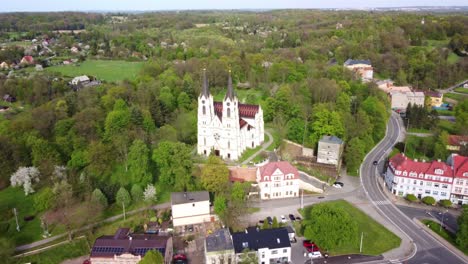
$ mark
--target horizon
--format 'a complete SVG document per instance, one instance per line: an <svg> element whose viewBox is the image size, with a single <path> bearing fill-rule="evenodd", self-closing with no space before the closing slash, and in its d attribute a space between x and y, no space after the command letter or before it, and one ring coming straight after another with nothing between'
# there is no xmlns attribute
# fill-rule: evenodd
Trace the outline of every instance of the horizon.
<svg viewBox="0 0 468 264"><path fill-rule="evenodd" d="M331 0L326 2L318 1L295 0L289 1L276 0L266 1L259 1L239 0L235 2L222 2L210 0L201 0L194 2L186 0L174 1L170 2L154 0L135 0L131 1L125 0L114 1L110 0L84 0L77 2L67 2L63 1L57 2L53 0L45 0L38 2L34 0L20 0L13 2L9 2L3 3L0 7L0 13L27 12L115 12L120 12L124 11L137 12L176 11L228 10L267 10L290 9L354 9L358 10L367 9L406 8L457 8L468 7L468 5L465 1L457 0L440 1L430 0L398 0L390 1L382 0L372 1L358 0L354 1L336 0Z"/></svg>

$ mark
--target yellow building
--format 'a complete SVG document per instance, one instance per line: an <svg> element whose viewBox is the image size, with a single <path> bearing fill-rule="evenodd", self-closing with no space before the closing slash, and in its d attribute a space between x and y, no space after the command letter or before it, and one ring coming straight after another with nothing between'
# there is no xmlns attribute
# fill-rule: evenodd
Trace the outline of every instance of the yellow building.
<svg viewBox="0 0 468 264"><path fill-rule="evenodd" d="M425 92L425 94L430 100L428 100L429 105L432 107L440 107L443 103L443 94L438 92L432 91L429 91Z"/></svg>

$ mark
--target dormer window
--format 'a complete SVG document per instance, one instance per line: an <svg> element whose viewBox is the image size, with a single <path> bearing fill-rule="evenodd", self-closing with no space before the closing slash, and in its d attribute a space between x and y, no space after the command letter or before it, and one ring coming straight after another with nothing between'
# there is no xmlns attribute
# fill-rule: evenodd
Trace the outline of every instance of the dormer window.
<svg viewBox="0 0 468 264"><path fill-rule="evenodd" d="M403 176L407 176L408 175L407 171L404 171L403 174Z"/></svg>
<svg viewBox="0 0 468 264"><path fill-rule="evenodd" d="M468 177L468 172L464 172L466 173L463 173L463 177Z"/></svg>
<svg viewBox="0 0 468 264"><path fill-rule="evenodd" d="M242 242L242 247L244 248L248 248L248 242Z"/></svg>
<svg viewBox="0 0 468 264"><path fill-rule="evenodd" d="M264 176L264 181L269 181L269 177L268 176Z"/></svg>
<svg viewBox="0 0 468 264"><path fill-rule="evenodd" d="M443 170L439 169L436 169L435 172L435 174L442 175L443 174Z"/></svg>

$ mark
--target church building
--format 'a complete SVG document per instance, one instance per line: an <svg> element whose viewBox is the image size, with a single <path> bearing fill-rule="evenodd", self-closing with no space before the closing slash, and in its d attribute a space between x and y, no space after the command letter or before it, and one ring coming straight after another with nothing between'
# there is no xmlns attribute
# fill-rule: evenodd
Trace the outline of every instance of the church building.
<svg viewBox="0 0 468 264"><path fill-rule="evenodd" d="M264 140L264 130L263 111L259 105L240 104L233 88L231 74L229 73L227 92L222 102L215 102L209 91L208 82L206 76L206 70L204 70L202 90L198 100L198 145L197 150L198 154L208 156L213 151L215 155L219 156L224 159L234 160L238 160L246 148L254 148L262 144Z"/></svg>

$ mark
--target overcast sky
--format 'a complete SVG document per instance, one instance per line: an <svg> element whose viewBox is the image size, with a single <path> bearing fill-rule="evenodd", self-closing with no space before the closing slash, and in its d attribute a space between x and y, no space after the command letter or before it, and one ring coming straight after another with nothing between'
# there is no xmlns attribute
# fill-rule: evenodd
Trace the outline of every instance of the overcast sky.
<svg viewBox="0 0 468 264"><path fill-rule="evenodd" d="M261 9L294 8L352 8L375 7L419 6L468 6L467 0L286 0L232 0L228 1L214 0L1 0L0 8L0 12L29 11L71 11L104 10L108 11L115 10L165 10L208 9Z"/></svg>

